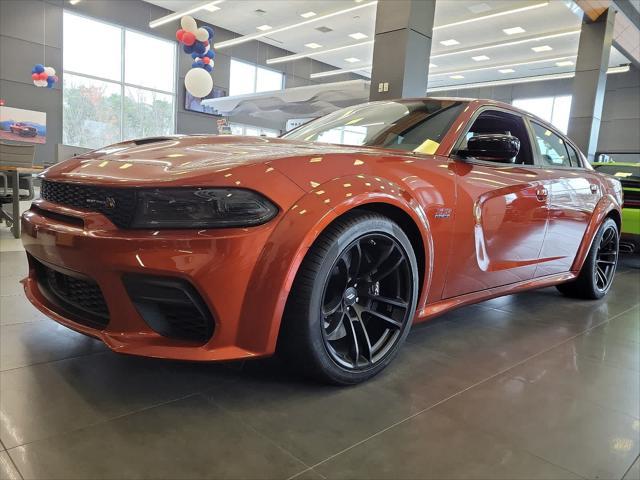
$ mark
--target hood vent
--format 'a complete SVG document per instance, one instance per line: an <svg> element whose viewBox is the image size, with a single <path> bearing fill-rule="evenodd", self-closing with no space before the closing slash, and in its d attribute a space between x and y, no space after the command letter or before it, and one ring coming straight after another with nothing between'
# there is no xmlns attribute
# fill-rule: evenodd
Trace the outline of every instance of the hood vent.
<svg viewBox="0 0 640 480"><path fill-rule="evenodd" d="M138 146L165 141L172 140L172 138L168 137L150 137L146 138L134 140L131 142Z"/></svg>

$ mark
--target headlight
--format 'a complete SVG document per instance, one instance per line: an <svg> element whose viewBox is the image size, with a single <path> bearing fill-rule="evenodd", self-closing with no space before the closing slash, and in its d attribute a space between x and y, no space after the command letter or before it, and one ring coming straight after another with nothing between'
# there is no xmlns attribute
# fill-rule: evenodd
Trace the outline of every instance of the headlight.
<svg viewBox="0 0 640 480"><path fill-rule="evenodd" d="M245 227L260 225L272 219L278 212L277 207L260 194L249 190L234 188L208 188L186 189L161 188L150 190L138 190L137 195L137 201L136 212L130 228L172 228L176 229L197 228Z"/></svg>

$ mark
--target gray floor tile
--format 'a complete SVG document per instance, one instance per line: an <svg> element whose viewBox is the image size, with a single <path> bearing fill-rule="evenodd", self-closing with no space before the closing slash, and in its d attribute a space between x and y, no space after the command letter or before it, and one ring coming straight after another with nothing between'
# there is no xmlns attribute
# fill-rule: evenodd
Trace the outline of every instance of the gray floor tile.
<svg viewBox="0 0 640 480"><path fill-rule="evenodd" d="M23 286L20 282L24 279L25 275L14 275L8 276L4 276L0 277L0 296L4 297L7 296L24 296L24 290Z"/></svg>
<svg viewBox="0 0 640 480"><path fill-rule="evenodd" d="M10 458L8 453L3 451L4 452L0 452L0 480L21 480L20 475L13 464Z"/></svg>
<svg viewBox="0 0 640 480"><path fill-rule="evenodd" d="M628 369L613 367L586 356L577 355L571 345L563 345L547 353L532 359L509 371L508 375L531 384L536 384L545 389L563 394L568 397L581 398L640 419L640 377L636 371Z"/></svg>
<svg viewBox="0 0 640 480"><path fill-rule="evenodd" d="M0 325L6 325L18 323L25 323L47 319L48 318L32 305L21 295L12 296L0 297Z"/></svg>
<svg viewBox="0 0 640 480"><path fill-rule="evenodd" d="M24 251L19 252L0 252L0 277L11 276L26 276L28 272L28 263L26 255Z"/></svg>
<svg viewBox="0 0 640 480"><path fill-rule="evenodd" d="M623 480L640 480L640 458L637 458L632 466L627 472L623 478Z"/></svg>
<svg viewBox="0 0 640 480"><path fill-rule="evenodd" d="M104 351L108 348L101 342L73 331L51 320L43 321L5 325L0 326L0 371L46 362Z"/></svg>
<svg viewBox="0 0 640 480"><path fill-rule="evenodd" d="M623 341L609 335L607 329L610 325L604 325L588 332L584 335L578 337L567 343L575 351L576 355L588 357L608 365L640 371L640 344L631 342Z"/></svg>
<svg viewBox="0 0 640 480"><path fill-rule="evenodd" d="M639 419L595 404L584 398L568 396L551 388L503 375L468 391L434 409L453 418L493 434L514 445L554 464L588 478L621 478L627 467L640 452Z"/></svg>
<svg viewBox="0 0 640 480"><path fill-rule="evenodd" d="M212 386L230 370L221 365L172 362L118 355L112 352L80 357L1 372L0 412L4 421L0 423L0 437L7 448L48 437L58 435L102 421L190 395Z"/></svg>
<svg viewBox="0 0 640 480"><path fill-rule="evenodd" d="M486 433L433 411L427 411L380 434L316 467L320 473L332 479L459 479L463 478L484 479L573 479L579 477L517 448Z"/></svg>
<svg viewBox="0 0 640 480"><path fill-rule="evenodd" d="M286 478L304 470L306 466L271 442L226 414L212 402L199 395L153 408L62 436L33 443L9 450L25 478L104 479L125 478L184 479L205 478L228 479L263 479Z"/></svg>

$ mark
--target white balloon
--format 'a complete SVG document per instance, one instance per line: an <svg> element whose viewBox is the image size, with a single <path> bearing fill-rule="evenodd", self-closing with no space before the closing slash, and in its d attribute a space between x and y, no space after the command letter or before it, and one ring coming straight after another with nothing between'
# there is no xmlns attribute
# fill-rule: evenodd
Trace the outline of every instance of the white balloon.
<svg viewBox="0 0 640 480"><path fill-rule="evenodd" d="M185 75L185 86L188 92L195 97L200 98L206 97L212 90L213 86L213 80L209 72L202 68L193 68Z"/></svg>
<svg viewBox="0 0 640 480"><path fill-rule="evenodd" d="M47 85L47 81L45 80L35 80L34 83L37 87L46 87Z"/></svg>
<svg viewBox="0 0 640 480"><path fill-rule="evenodd" d="M208 40L208 31L203 28L198 28L195 34L197 40L203 42L207 40Z"/></svg>
<svg viewBox="0 0 640 480"><path fill-rule="evenodd" d="M196 33L198 29L197 24L195 20L192 16L183 16L181 19L181 26L183 30L196 34Z"/></svg>
<svg viewBox="0 0 640 480"><path fill-rule="evenodd" d="M52 76L55 75L55 69L51 67L45 67L44 72L47 73L48 76Z"/></svg>

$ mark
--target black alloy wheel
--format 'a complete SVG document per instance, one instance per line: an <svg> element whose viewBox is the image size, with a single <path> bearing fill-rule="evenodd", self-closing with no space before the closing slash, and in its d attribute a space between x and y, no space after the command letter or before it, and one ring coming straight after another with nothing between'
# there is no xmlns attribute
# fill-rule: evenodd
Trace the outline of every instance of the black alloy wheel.
<svg viewBox="0 0 640 480"><path fill-rule="evenodd" d="M278 351L284 355L290 365L309 375L326 382L343 385L359 383L377 374L393 360L409 331L415 314L418 292L418 271L416 257L410 241L400 226L388 218L375 213L354 211L346 214L330 225L312 245L300 267L288 299L278 343Z"/></svg>
<svg viewBox="0 0 640 480"><path fill-rule="evenodd" d="M615 221L611 218L606 218L599 228L594 237L591 248L577 278L569 283L558 285L557 289L562 293L571 297L589 299L599 299L605 296L610 289L613 282L618 261L619 251L619 230Z"/></svg>
<svg viewBox="0 0 640 480"><path fill-rule="evenodd" d="M365 369L375 364L389 352L397 340L408 318L412 293L411 272L407 255L395 239L383 233L373 233L361 236L345 249L332 268L329 280L325 286L322 305L323 335L325 346L332 359L341 367L351 370Z"/></svg>

